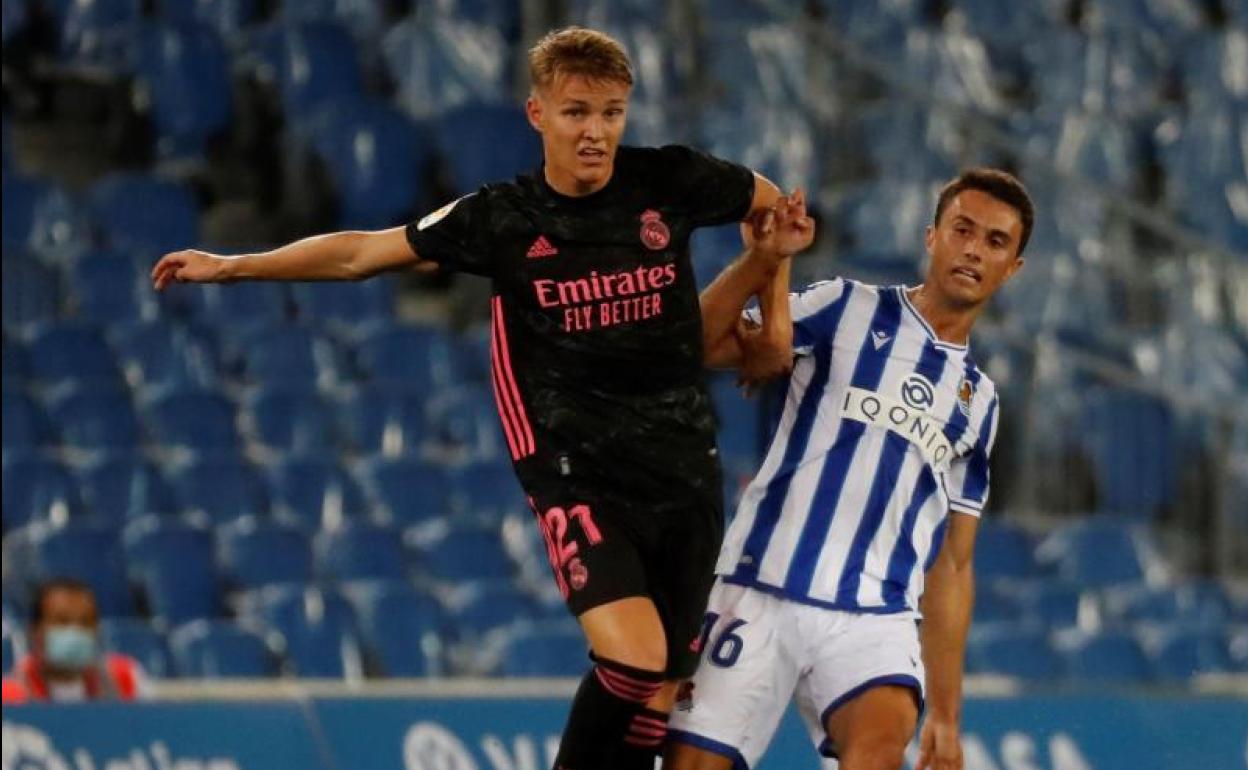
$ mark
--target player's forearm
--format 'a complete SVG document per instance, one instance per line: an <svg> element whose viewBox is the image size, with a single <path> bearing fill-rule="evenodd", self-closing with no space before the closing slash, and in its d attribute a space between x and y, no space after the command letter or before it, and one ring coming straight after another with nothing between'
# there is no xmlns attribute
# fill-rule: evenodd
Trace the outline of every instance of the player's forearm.
<svg viewBox="0 0 1248 770"><path fill-rule="evenodd" d="M926 670L927 704L931 718L956 723L960 721L965 646L970 625L974 600L974 579L971 564L957 566L949 560L940 560L928 574L923 600L923 619L921 629L921 647Z"/></svg>
<svg viewBox="0 0 1248 770"><path fill-rule="evenodd" d="M721 360L726 346L736 348L733 336L745 305L750 297L760 292L780 269L774 260L766 259L747 248L739 257L719 274L703 291L700 296L705 363L709 366L732 365L727 361Z"/></svg>
<svg viewBox="0 0 1248 770"><path fill-rule="evenodd" d="M267 252L223 258L222 273L223 280L359 280L397 266L407 257L414 261L414 257L405 241L397 245L392 231L368 232L347 231L309 237ZM408 253L404 255L398 248L406 249Z"/></svg>
<svg viewBox="0 0 1248 770"><path fill-rule="evenodd" d="M778 347L786 354L791 354L793 334L793 329L789 294L790 290L790 260L786 259L781 262L769 281L759 294L764 334L770 346Z"/></svg>

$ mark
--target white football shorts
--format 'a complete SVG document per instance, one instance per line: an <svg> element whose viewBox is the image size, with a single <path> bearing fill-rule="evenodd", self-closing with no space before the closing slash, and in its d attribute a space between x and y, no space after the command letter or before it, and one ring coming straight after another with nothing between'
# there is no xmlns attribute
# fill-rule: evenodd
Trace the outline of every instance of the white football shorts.
<svg viewBox="0 0 1248 770"><path fill-rule="evenodd" d="M761 759L793 696L817 750L830 757L832 749L823 726L827 716L844 703L872 687L891 684L911 687L923 703L924 670L915 615L909 613L889 614L856 613L816 607L717 579L709 599L707 620L711 625L691 688L686 684L671 716L669 737L733 759L735 770L747 770Z"/></svg>

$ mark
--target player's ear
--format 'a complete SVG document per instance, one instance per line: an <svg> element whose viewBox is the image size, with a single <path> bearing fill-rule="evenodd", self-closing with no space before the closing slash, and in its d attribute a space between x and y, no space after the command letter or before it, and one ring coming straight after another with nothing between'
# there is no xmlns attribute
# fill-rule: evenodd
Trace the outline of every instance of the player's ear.
<svg viewBox="0 0 1248 770"><path fill-rule="evenodd" d="M925 228L924 239L924 244L927 255L932 256L935 242L935 235L936 235L934 226L929 225Z"/></svg>
<svg viewBox="0 0 1248 770"><path fill-rule="evenodd" d="M535 90L530 95L526 101L525 106L526 117L533 128L540 133L542 132L541 120L543 113L543 108L540 99Z"/></svg>

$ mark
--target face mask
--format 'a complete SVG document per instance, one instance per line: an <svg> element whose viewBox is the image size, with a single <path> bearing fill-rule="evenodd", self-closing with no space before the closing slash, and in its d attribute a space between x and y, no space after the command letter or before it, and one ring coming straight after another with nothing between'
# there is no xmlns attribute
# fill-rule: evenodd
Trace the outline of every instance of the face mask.
<svg viewBox="0 0 1248 770"><path fill-rule="evenodd" d="M91 631L75 626L50 626L44 633L44 658L46 663L53 668L72 671L83 671L94 663L97 652L96 638Z"/></svg>

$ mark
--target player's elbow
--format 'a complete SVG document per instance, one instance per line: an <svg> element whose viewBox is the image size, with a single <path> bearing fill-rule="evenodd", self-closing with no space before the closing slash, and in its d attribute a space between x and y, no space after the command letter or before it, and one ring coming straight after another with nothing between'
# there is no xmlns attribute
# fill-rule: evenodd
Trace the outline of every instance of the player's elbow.
<svg viewBox="0 0 1248 770"><path fill-rule="evenodd" d="M736 368L741 362L742 357L741 349L731 334L717 340L704 340L704 348L703 361L704 367L712 369L729 369Z"/></svg>

